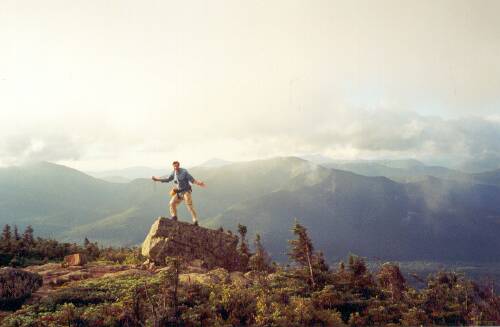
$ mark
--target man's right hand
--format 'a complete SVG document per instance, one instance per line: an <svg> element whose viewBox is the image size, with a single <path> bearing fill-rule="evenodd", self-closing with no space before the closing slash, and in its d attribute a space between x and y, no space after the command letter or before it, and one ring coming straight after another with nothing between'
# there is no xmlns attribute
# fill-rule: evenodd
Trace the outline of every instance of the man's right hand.
<svg viewBox="0 0 500 327"><path fill-rule="evenodd" d="M158 181L160 179L156 178L158 177L152 176L152 180L154 181Z"/></svg>

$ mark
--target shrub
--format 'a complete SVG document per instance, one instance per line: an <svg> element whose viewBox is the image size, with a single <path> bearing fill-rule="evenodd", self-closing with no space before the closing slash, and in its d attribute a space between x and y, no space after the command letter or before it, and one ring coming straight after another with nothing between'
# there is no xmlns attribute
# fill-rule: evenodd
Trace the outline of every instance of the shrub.
<svg viewBox="0 0 500 327"><path fill-rule="evenodd" d="M13 268L0 268L0 309L15 309L21 305L24 301L26 299L30 297L32 293L42 286L43 280L41 276L37 274Z"/></svg>

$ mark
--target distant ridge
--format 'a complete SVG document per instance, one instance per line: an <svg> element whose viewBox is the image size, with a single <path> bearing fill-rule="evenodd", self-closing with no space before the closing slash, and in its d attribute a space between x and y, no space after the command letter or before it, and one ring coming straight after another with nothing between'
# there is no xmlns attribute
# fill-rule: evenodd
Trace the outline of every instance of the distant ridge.
<svg viewBox="0 0 500 327"><path fill-rule="evenodd" d="M218 158L212 158L196 166L197 167L205 167L207 168L220 167L231 164L233 162Z"/></svg>
<svg viewBox="0 0 500 327"><path fill-rule="evenodd" d="M115 179L119 178L129 180L133 180L139 178L149 178L155 175L164 175L170 173L171 167L166 165L165 168L153 168L142 166L137 166L114 170L87 172L88 174L97 178L108 180L111 178Z"/></svg>

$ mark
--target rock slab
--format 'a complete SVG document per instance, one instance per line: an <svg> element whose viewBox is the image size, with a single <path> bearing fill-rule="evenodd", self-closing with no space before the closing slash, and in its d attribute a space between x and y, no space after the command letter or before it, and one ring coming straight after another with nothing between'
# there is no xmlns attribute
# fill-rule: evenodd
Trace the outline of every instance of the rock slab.
<svg viewBox="0 0 500 327"><path fill-rule="evenodd" d="M88 262L87 261L85 255L84 255L80 253L76 253L64 257L64 263L68 266L81 266Z"/></svg>
<svg viewBox="0 0 500 327"><path fill-rule="evenodd" d="M219 267L232 271L240 269L241 259L237 250L238 238L234 235L224 231L208 229L203 227L159 217L153 224L142 245L142 255L148 258L152 262L159 266L164 266L166 257L180 257L188 262L195 260L201 260L208 270Z"/></svg>

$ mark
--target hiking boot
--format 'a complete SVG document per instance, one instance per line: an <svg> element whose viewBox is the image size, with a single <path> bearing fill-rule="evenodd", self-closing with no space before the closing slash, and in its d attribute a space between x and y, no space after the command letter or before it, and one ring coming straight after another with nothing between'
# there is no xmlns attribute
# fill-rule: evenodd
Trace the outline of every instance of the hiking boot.
<svg viewBox="0 0 500 327"><path fill-rule="evenodd" d="M195 226L199 226L198 221L194 221L193 224Z"/></svg>
<svg viewBox="0 0 500 327"><path fill-rule="evenodd" d="M178 220L177 217L178 216L173 216L172 215L171 220L176 221Z"/></svg>

